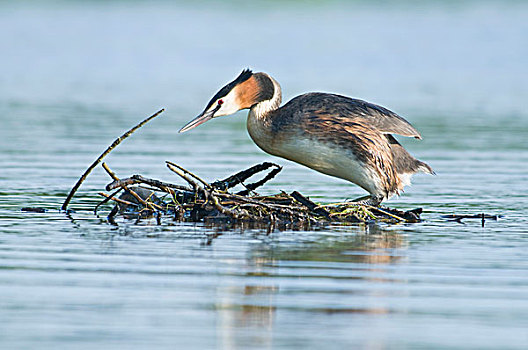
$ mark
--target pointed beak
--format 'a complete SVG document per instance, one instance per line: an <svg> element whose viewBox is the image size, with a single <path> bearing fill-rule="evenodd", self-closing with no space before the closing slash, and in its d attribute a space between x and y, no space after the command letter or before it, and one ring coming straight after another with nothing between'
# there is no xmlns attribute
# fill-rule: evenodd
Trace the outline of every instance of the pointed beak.
<svg viewBox="0 0 528 350"><path fill-rule="evenodd" d="M179 130L179 133L182 133L194 128L208 121L214 117L214 115L218 110L220 106L218 106L218 107L208 112L205 112L205 111L195 118L189 122L183 127Z"/></svg>

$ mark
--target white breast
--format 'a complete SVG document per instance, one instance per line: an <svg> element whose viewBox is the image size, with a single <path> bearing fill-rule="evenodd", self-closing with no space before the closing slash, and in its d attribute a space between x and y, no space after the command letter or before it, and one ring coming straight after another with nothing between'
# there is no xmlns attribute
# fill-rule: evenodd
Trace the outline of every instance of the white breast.
<svg viewBox="0 0 528 350"><path fill-rule="evenodd" d="M298 136L274 137L269 128L250 112L247 123L248 131L251 137L258 146L266 152L298 163L325 174L344 179L354 183L365 189L372 194L383 195L382 185L376 172L375 172L360 162L350 150L345 149L299 135Z"/></svg>

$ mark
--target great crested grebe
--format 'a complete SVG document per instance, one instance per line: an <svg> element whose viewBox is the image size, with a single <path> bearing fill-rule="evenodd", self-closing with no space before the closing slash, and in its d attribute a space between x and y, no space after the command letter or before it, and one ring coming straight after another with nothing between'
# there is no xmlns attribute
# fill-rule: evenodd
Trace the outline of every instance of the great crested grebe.
<svg viewBox="0 0 528 350"><path fill-rule="evenodd" d="M420 134L410 123L395 113L383 107L360 100L329 93L307 93L296 97L280 108L282 97L281 88L277 81L267 74L246 69L234 80L219 90L209 102L202 113L183 127L179 132L185 132L213 118L232 114L243 109L250 109L247 120L247 129L254 142L265 152L299 163L322 173L347 180L358 185L370 193L369 197L361 198L363 203L377 206L384 200L402 192L405 185L409 185L411 175L418 172L434 174L432 168L427 164L412 157L391 134L395 134L421 139Z"/></svg>

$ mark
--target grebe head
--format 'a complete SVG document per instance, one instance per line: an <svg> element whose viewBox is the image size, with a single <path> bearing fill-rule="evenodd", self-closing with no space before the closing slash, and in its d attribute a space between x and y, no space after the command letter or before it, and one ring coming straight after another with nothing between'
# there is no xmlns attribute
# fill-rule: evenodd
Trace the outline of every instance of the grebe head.
<svg viewBox="0 0 528 350"><path fill-rule="evenodd" d="M233 114L240 110L250 108L256 104L263 101L272 99L274 95L274 84L271 78L267 75L263 73L254 73L248 69L244 69L236 79L226 85L217 92L209 102L203 112L180 129L178 133L182 133L198 126L214 118Z"/></svg>

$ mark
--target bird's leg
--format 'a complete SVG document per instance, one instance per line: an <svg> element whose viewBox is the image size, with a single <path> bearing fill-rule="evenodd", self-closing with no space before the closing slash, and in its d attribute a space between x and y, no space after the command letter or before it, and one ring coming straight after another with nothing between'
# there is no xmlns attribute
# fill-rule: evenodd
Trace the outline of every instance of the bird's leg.
<svg viewBox="0 0 528 350"><path fill-rule="evenodd" d="M365 196L361 196L363 197L356 198L352 200L346 200L353 203L360 203L371 198L371 195L367 195Z"/></svg>
<svg viewBox="0 0 528 350"><path fill-rule="evenodd" d="M351 201L354 203L371 206L378 207L381 203L383 201L383 197L381 196L372 195L368 195L366 196L360 197L353 200Z"/></svg>

